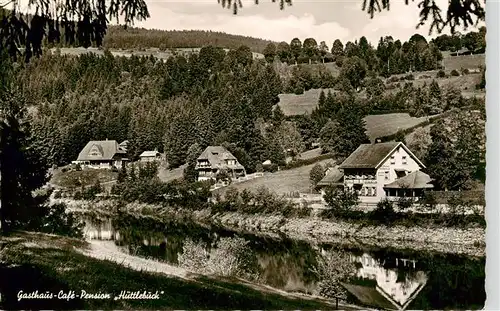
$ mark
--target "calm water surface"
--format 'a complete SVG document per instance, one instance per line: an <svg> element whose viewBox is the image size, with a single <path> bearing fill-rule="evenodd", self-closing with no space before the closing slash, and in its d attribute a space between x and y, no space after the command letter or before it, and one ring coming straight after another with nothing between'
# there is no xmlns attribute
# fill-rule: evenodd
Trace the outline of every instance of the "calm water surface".
<svg viewBox="0 0 500 311"><path fill-rule="evenodd" d="M214 227L204 227L190 223L172 222L167 224L145 219L136 220L130 217L111 220L86 220L85 234L88 239L114 240L123 251L136 256L153 258L175 265L179 265L179 255L183 253L183 248L188 238L208 251L216 247L222 237L240 237L246 240L256 260L259 281L282 290L313 293L317 287L318 276L313 272L318 265L317 256L331 252L337 252L347 255L350 261L356 263L356 277L345 286L348 292L350 302L372 307L398 310L407 309L479 309L483 307L486 295L484 290L485 274L485 257L481 258L435 253L425 253L409 250L379 249L357 245L352 247L324 244L312 244L283 237L277 238L264 237L246 233L241 233Z"/></svg>

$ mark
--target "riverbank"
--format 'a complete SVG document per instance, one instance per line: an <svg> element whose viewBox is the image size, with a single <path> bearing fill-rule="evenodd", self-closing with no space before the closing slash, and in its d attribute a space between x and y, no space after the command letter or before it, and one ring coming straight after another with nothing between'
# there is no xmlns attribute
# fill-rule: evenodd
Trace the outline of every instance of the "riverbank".
<svg viewBox="0 0 500 311"><path fill-rule="evenodd" d="M250 231L278 232L286 234L289 238L312 242L351 245L364 245L382 248L409 249L416 251L430 251L443 253L460 254L478 257L485 256L485 230L481 228L460 229L456 228L428 228L415 226L410 228L399 226L370 226L342 221L333 222L316 218L296 218L288 219L281 217L265 217L244 215L239 213L227 213L229 214L211 216L208 219L225 227L230 227ZM208 220L202 216L200 220Z"/></svg>
<svg viewBox="0 0 500 311"><path fill-rule="evenodd" d="M189 220L206 225L215 225L234 230L239 230L262 234L279 235L285 235L293 239L316 243L330 243L350 245L362 245L387 248L403 249L410 249L418 251L431 251L443 253L460 254L478 257L485 257L485 229L480 227L469 227L465 229L454 227L424 227L416 225L412 227L402 226L367 225L340 220L325 220L315 216L304 218L289 218L279 215L253 215L234 212L218 213L214 214L208 209L197 211L189 211L143 204L129 204L122 207L122 211L138 217L153 217L159 221L176 219L181 220ZM110 201L93 204L81 201L68 204L70 210L95 217L109 217L116 213L116 203Z"/></svg>
<svg viewBox="0 0 500 311"><path fill-rule="evenodd" d="M2 298L0 305L2 309L161 309L331 309L336 307L331 301L315 297L285 292L266 286L251 283L238 279L200 275L163 263L127 255L116 248L98 241L91 244L80 240L45 234L23 232L7 237L0 237L0 291ZM19 290L27 293L37 291L41 293L51 292L57 297L61 291L70 297L73 290L75 295L81 295L82 290L103 297L104 299L83 299L79 297L62 299L26 299L18 301ZM115 299L122 291L159 293L157 299ZM356 310L356 306L338 305L345 310Z"/></svg>

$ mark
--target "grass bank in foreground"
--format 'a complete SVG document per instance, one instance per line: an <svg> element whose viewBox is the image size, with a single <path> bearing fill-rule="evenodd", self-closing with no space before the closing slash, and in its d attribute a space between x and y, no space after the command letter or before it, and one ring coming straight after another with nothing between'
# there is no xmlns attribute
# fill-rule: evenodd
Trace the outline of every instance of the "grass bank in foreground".
<svg viewBox="0 0 500 311"><path fill-rule="evenodd" d="M270 288L249 283L239 280L214 278L209 276L194 276L187 278L178 277L157 273L137 271L112 261L95 259L82 254L79 250L89 250L89 245L84 241L57 236L33 233L17 233L7 237L0 237L0 291L2 299L0 303L0 309L167 309L319 309L332 309L336 307L326 300L316 299L283 293ZM18 301L17 296L19 292L29 293L37 290L41 293L52 292L56 297L60 291L67 293L74 290L77 295L84 289L87 293L111 293L112 299L45 299L33 300L25 299ZM119 295L121 291L138 291L163 292L158 299L146 300L114 300L114 296ZM345 310L345 306L340 307Z"/></svg>

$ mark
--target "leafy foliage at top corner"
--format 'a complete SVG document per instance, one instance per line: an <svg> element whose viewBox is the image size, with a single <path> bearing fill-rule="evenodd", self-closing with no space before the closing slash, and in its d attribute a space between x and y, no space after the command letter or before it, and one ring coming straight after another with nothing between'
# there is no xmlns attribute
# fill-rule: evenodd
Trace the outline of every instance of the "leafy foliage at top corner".
<svg viewBox="0 0 500 311"><path fill-rule="evenodd" d="M11 5L10 10L0 6L0 50L6 49L15 60L20 52L19 46L24 47L24 55L27 61L33 56L40 56L42 52L42 46L45 39L49 43L57 43L62 41L72 45L88 47L94 43L98 46L102 45L109 21L114 19L120 22L120 16L126 25L130 25L136 20L143 20L150 16L145 0L88 0L68 1L64 4L57 1L44 1L38 0L30 1L31 13L21 12L19 0L14 0L7 3Z"/></svg>

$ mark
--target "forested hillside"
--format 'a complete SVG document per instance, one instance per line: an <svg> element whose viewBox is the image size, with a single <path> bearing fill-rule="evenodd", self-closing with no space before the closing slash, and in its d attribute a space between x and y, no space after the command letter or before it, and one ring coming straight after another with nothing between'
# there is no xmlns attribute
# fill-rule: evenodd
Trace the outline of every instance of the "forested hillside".
<svg viewBox="0 0 500 311"><path fill-rule="evenodd" d="M209 31L197 30L158 30L139 28L126 28L119 26L110 26L104 39L103 44L105 48L122 49L137 49L158 48L161 50L165 50L173 48L193 48L206 46L210 45L223 48L231 49L235 49L243 45L249 47L251 51L261 53L271 41L250 37Z"/></svg>
<svg viewBox="0 0 500 311"><path fill-rule="evenodd" d="M437 67L439 53L431 54L432 45L412 37L405 46L416 47L415 54L403 48L393 53L404 56L401 62L387 66L381 49L375 49L363 42L346 44L338 74L321 64L313 66L305 64L285 67L263 60L254 60L250 47L242 46L227 52L221 48L210 46L203 47L198 54L172 56L165 61L152 57L119 57L105 51L103 56L88 54L73 56L47 53L27 64L17 64L13 72L22 100L29 108L34 142L48 164L61 166L75 160L82 147L90 140L130 140L129 155L134 161L142 151L156 149L165 153L170 169L187 163L186 178L193 181L195 159L207 145L224 145L234 154L249 173L259 170L262 162L269 160L276 166L285 164L285 158L302 152L319 141L325 152L330 152L342 157L349 155L361 143L370 141L364 129L366 115L396 112L408 113L413 117L435 116L450 111L476 109L484 112L484 100L465 97L454 87L441 88L438 82L432 80L419 86L409 82L415 78L409 73L383 81L379 74L387 74L386 67L400 73L417 66ZM290 92L299 93L312 88L322 88L332 90L320 94L316 109L309 115L286 117L278 106L279 94ZM484 89L484 75L477 88ZM469 173L464 179L473 178Z"/></svg>

